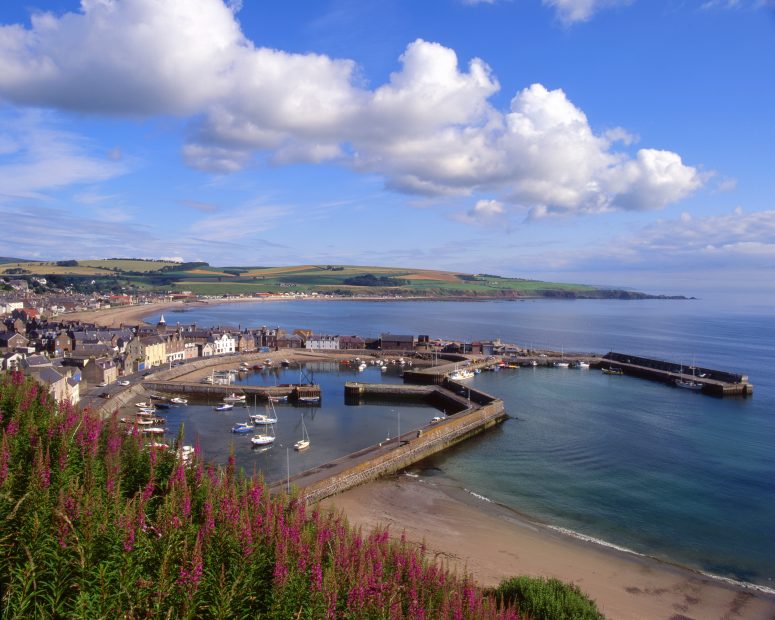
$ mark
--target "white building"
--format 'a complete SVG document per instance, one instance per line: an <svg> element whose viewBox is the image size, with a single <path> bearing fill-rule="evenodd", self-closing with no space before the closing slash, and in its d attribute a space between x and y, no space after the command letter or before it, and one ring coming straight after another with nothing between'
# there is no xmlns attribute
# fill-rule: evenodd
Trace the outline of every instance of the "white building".
<svg viewBox="0 0 775 620"><path fill-rule="evenodd" d="M311 350L339 350L339 336L320 335L312 334L306 339L305 348Z"/></svg>
<svg viewBox="0 0 775 620"><path fill-rule="evenodd" d="M228 333L223 333L221 334L212 334L210 341L214 346L214 354L217 355L232 354L236 352L237 346L237 339Z"/></svg>

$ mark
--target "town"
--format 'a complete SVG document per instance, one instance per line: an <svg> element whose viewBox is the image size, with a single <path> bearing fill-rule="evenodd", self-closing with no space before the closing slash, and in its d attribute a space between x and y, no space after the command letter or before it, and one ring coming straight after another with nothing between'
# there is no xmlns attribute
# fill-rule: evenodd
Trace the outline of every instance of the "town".
<svg viewBox="0 0 775 620"><path fill-rule="evenodd" d="M33 294L26 287L26 280L8 282L13 289L0 298L0 371L22 371L40 384L57 400L78 404L85 393L117 383L126 385L159 369L169 368L197 358L276 351L280 349L322 351L345 351L376 350L406 353L462 353L480 355L518 354L525 352L514 345L507 346L499 341L460 342L432 339L427 335L382 334L377 338L367 338L356 335L338 335L318 334L303 328L287 331L279 327L236 328L232 327L200 327L196 325L168 324L162 315L156 326L139 322L110 328L68 317L69 313L87 310L107 310L116 306L147 305L150 314L154 309L151 304L174 301L170 295L113 295Z"/></svg>

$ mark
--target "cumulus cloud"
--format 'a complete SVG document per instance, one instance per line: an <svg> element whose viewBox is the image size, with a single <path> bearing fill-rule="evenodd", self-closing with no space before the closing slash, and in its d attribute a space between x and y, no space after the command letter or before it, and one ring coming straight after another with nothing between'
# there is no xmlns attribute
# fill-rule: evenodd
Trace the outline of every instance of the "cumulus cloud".
<svg viewBox="0 0 775 620"><path fill-rule="evenodd" d="M83 0L80 12L58 16L48 13L33 16L30 28L19 25L0 27L0 95L13 103L55 107L102 114L138 116L173 114L191 119L182 158L190 167L226 175L253 165L257 153L267 154L275 164L332 162L384 177L386 186L397 191L433 196L496 194L501 202L530 210L531 216L603 212L614 209L657 209L684 197L702 185L700 174L673 152L644 147L632 155L620 150L636 139L620 127L596 134L584 113L560 90L534 84L517 93L507 111L495 109L489 101L501 86L484 60L474 58L462 67L454 50L422 39L409 44L399 59L400 66L384 84L366 89L354 61L317 54L298 54L258 47L244 37L234 14L240 3L212 0ZM603 6L623 3L619 0L546 0L567 21L581 21Z"/></svg>

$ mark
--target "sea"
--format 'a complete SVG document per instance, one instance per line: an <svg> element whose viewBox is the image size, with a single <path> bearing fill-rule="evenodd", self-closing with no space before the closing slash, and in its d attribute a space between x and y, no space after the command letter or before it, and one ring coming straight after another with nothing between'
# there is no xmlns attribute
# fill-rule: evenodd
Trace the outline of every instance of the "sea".
<svg viewBox="0 0 775 620"><path fill-rule="evenodd" d="M603 375L600 371L556 368L523 368L478 374L471 384L504 400L509 418L504 424L420 464L412 473L459 487L481 502L494 502L569 534L769 589L775 588L775 316L769 303L747 305L738 299L626 300L426 301L267 301L193 307L164 313L168 326L176 325L303 328L320 333L377 336L383 333L409 334L461 340L499 339L525 347L596 353L616 351L746 374L755 387L753 397L721 399L633 377ZM274 481L427 423L436 412L422 405L390 402L352 406L344 402L342 386L345 380L400 381L400 369L394 366L384 373L371 365L361 374L352 366L321 364L305 369L324 390L321 405L304 409L278 404L277 446L258 454L228 432L228 424L246 419L245 409L216 415L210 403L199 403L172 414L185 424L187 439L196 437L208 457L224 462L232 449L242 467ZM291 368L249 375L243 381L268 385L298 381L300 370ZM289 448L302 435L302 420L312 439L312 448L298 455Z"/></svg>

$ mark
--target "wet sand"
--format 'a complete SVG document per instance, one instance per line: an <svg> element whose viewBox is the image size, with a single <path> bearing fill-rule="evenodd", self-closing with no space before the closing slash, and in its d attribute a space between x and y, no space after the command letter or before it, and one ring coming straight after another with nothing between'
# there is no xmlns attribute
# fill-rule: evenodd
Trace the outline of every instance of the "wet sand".
<svg viewBox="0 0 775 620"><path fill-rule="evenodd" d="M398 476L358 487L323 502L326 507L343 510L351 523L368 531L379 524L388 525L393 536L399 536L403 530L410 540L425 542L430 557L446 563L459 572L470 572L483 587L496 585L504 578L522 574L557 578L576 584L592 598L608 619L708 620L713 619L775 619L775 596L653 559L584 541L529 521L515 512L477 498L466 492L435 480Z"/></svg>

